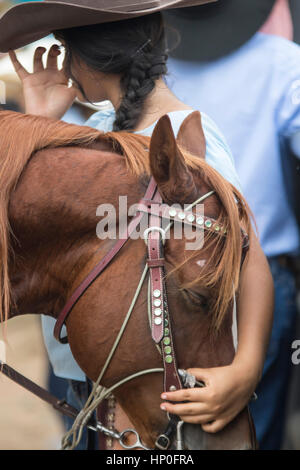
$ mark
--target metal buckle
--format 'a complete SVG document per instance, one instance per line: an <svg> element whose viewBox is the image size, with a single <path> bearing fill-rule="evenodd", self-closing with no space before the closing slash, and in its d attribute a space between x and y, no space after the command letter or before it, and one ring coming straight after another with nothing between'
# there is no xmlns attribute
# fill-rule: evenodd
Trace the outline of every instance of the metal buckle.
<svg viewBox="0 0 300 470"><path fill-rule="evenodd" d="M161 434L157 439L155 443L155 447L156 447L161 450L166 450L169 448L170 444L170 440L167 435L163 434Z"/></svg>
<svg viewBox="0 0 300 470"><path fill-rule="evenodd" d="M146 246L148 241L148 236L150 232L156 231L160 233L163 245L164 243L165 245L166 236L166 232L162 228L157 226L147 228L144 232L144 236L143 236Z"/></svg>

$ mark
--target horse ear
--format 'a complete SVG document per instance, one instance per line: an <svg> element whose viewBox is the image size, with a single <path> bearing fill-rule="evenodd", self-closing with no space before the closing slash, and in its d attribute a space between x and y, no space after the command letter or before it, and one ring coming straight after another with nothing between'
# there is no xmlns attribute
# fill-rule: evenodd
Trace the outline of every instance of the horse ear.
<svg viewBox="0 0 300 470"><path fill-rule="evenodd" d="M206 142L201 120L201 115L199 111L194 111L186 117L180 127L177 137L177 143L186 150L190 153L201 158L205 159L206 149Z"/></svg>
<svg viewBox="0 0 300 470"><path fill-rule="evenodd" d="M197 197L197 189L194 182L192 174L187 167L183 156L178 147L173 131L170 119L168 115L164 115L158 121L152 134L150 145L150 166L151 172L159 188L161 194L165 201L169 203L179 202L180 203L186 203L193 202Z"/></svg>

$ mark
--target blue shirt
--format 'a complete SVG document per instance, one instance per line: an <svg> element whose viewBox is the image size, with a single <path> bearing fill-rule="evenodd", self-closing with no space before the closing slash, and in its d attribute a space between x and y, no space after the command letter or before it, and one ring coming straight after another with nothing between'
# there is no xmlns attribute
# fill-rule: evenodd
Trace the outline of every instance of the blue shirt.
<svg viewBox="0 0 300 470"><path fill-rule="evenodd" d="M213 121L206 114L201 112L203 129L206 139L206 161L218 171L229 181L241 191L239 180L235 170L232 155L224 137ZM49 358L53 368L54 374L64 378L85 381L85 376L73 357L69 345L60 344L53 336L53 332L55 321L52 317L42 315L42 326L45 343ZM112 108L104 111L100 111L93 114L85 124L106 132L111 131L115 117L115 112ZM177 135L179 128L185 117L194 110L184 110L167 113L170 118L175 135ZM151 136L156 123L143 130L136 133ZM62 333L63 337L67 332L64 326Z"/></svg>
<svg viewBox="0 0 300 470"><path fill-rule="evenodd" d="M168 85L178 98L188 105L201 109L212 117L225 135L232 152L245 197L253 212L257 223L261 245L267 256L275 256L280 254L297 252L299 248L299 233L295 217L289 204L282 169L282 161L286 161L287 138L300 129L300 47L292 42L277 36L256 33L254 37L238 50L216 61L204 63L192 63L174 59L168 60L169 75L167 81Z"/></svg>

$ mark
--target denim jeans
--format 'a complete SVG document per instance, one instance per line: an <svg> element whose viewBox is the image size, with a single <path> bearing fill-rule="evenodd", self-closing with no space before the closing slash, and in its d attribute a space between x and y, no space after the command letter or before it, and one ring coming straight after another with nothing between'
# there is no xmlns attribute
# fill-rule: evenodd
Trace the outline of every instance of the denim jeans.
<svg viewBox="0 0 300 470"><path fill-rule="evenodd" d="M79 411L82 409L86 402L89 395L88 387L86 382L83 382L70 380L68 381L67 398L67 402ZM78 445L74 450L87 450L88 440L88 431L84 428L81 439ZM72 427L74 420L66 416L65 415L64 420L67 431ZM96 434L92 434L92 436L95 440L94 445L95 450L98 450L97 438ZM90 432L93 433L93 431Z"/></svg>
<svg viewBox="0 0 300 470"><path fill-rule="evenodd" d="M293 338L297 315L296 296L296 288L294 274L287 268L281 266L276 258L271 258L269 262L274 282L275 292L275 299L274 320L272 332L263 372L262 379L256 391L258 396L257 401L251 402L250 406L256 429L260 450L279 450L282 444L285 420L286 405L292 368L291 356L292 352L291 345Z"/></svg>

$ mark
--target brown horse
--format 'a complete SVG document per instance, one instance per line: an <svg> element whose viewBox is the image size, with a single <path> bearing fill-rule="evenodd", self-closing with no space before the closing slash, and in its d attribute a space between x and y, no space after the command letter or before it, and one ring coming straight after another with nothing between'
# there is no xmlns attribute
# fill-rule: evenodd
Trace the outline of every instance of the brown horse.
<svg viewBox="0 0 300 470"><path fill-rule="evenodd" d="M198 111L189 115L182 124L176 139L166 115L159 120L151 139L125 132L103 134L97 130L31 115L2 111L0 115L0 227L2 320L30 312L45 313L55 318L72 292L114 243L111 239L100 240L96 235L97 218L96 211L99 204L111 204L118 210L119 196L127 194L129 206L139 201L144 195L151 173L155 179L164 201L168 203L190 203L213 188L216 192L205 200L205 214L216 219L228 229L226 237L205 232L203 249L192 252L185 250L185 239L167 239L165 250L168 300L179 367L184 369L192 367L212 367L230 364L234 356L232 332L232 310L234 291L238 290L242 254L240 224L249 229L248 208L241 195L212 168L205 161L205 140ZM67 320L68 338L73 355L81 368L91 380L96 381L121 325L145 265L146 253L144 240L130 240L110 265L78 301ZM102 382L106 388L125 377L143 369L162 367L160 355L151 338L146 310L147 286L145 282L123 337ZM147 446L153 447L157 436L166 428L167 416L159 408L163 374L157 373L132 380L115 391L115 397ZM185 425L185 447L192 449L247 449L254 444L247 408L239 416L222 431L215 434L204 433L199 425Z"/></svg>

